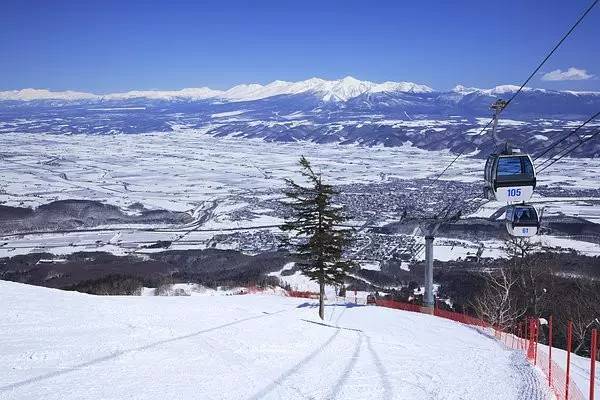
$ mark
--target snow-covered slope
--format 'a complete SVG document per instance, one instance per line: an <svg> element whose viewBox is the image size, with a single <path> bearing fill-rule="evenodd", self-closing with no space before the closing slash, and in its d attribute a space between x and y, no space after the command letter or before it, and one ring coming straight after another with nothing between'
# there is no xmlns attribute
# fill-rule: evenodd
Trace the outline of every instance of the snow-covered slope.
<svg viewBox="0 0 600 400"><path fill-rule="evenodd" d="M496 341L470 328L431 316L373 307L327 306L325 323L315 320L316 309L302 300L270 295L165 297L97 297L0 281L1 303L0 398L7 399L322 399L541 399L546 397L542 382L520 353L505 349Z"/></svg>

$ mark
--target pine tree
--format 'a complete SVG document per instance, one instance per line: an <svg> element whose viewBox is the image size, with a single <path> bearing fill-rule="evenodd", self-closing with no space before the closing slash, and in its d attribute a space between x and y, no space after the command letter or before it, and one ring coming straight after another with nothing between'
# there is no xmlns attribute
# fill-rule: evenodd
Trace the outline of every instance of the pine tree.
<svg viewBox="0 0 600 400"><path fill-rule="evenodd" d="M319 318L324 319L324 295L325 285L342 283L347 272L353 265L342 257L344 249L348 244L351 238L349 229L342 229L341 224L347 220L343 207L333 204L332 199L336 192L331 185L323 183L321 174L315 173L307 159L302 155L300 162L302 176L307 180L309 186L302 186L287 178L286 200L282 203L289 211L289 215L281 229L290 232L287 244L291 247L293 256L297 259L297 265L303 274L319 284Z"/></svg>

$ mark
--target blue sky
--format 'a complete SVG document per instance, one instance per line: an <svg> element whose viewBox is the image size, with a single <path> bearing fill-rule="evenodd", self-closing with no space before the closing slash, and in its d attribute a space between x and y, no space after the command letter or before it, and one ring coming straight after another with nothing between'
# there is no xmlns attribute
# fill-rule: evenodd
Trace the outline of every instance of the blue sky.
<svg viewBox="0 0 600 400"><path fill-rule="evenodd" d="M376 81L403 80L426 84L440 90L450 89L457 84L480 87L520 83L589 4L590 0L506 0L502 2L477 1L363 1L186 1L47 1L3 0L0 18L0 91L30 87L63 90L68 89L103 93L136 89L174 89L205 86L220 90L241 83L267 83L275 79L300 80L315 76L330 79L351 75L359 79ZM543 80L538 75L529 86L557 89L600 90L600 6L597 6L542 71L557 79L576 77L580 80ZM559 72L570 68L577 68L566 75Z"/></svg>

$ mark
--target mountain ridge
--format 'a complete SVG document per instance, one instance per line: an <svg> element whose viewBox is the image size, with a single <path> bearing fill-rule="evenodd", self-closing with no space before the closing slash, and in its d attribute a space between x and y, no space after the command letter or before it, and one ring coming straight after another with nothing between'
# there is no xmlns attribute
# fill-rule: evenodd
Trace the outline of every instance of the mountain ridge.
<svg viewBox="0 0 600 400"><path fill-rule="evenodd" d="M62 99L48 91L29 90L0 93L0 133L105 134L131 134L188 130L217 137L261 138L267 141L288 142L306 141L325 143L396 146L407 144L426 150L449 150L453 152L489 152L494 150L494 142L476 136L491 117L490 105L498 98L508 99L520 88L513 85L503 85L490 89L471 88L460 85L448 92L438 92L428 87L406 82L390 82L376 83L347 77L341 80L329 81L316 78L298 82L274 81L267 85L239 85L225 91L214 91L208 88L186 89L179 91L137 91L101 96L72 91L62 92ZM600 92L553 91L545 89L524 88L502 115L498 128L502 139L516 144L525 151L534 152L563 137L600 109ZM580 157L600 157L600 144L597 139L577 148L573 155ZM579 134L592 135L600 125L600 121L592 121Z"/></svg>
<svg viewBox="0 0 600 400"><path fill-rule="evenodd" d="M487 89L458 85L449 91L442 91L436 90L426 85L404 81L387 81L379 83L365 80L359 80L350 76L335 80L327 80L319 78L311 78L306 80L294 82L276 80L265 85L254 83L237 85L225 90L217 90L206 87L194 88L185 88L178 90L135 90L105 94L97 94L72 90L60 91L30 88L7 91L0 91L0 101L24 101L47 100L80 101L99 101L145 99L172 101L176 100L217 100L233 102L258 100L283 95L311 94L326 102L344 102L366 94L385 93L405 93L424 94L433 93L448 94L453 93L461 95L477 94L498 95L517 92L518 86L514 85L501 85ZM543 93L569 93L575 95L596 95L600 96L600 92L588 91L560 91L525 87L523 91L537 91Z"/></svg>

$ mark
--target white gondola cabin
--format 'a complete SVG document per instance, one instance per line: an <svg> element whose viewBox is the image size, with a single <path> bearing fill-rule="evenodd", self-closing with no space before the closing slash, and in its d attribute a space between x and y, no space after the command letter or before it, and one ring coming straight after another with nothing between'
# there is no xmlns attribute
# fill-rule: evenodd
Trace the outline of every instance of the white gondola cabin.
<svg viewBox="0 0 600 400"><path fill-rule="evenodd" d="M530 155L508 151L498 154L491 154L486 163L484 175L485 175L487 197L493 200L501 201L509 204L526 202L531 198L536 184L536 174Z"/></svg>
<svg viewBox="0 0 600 400"><path fill-rule="evenodd" d="M535 235L538 233L540 225L540 220L537 211L533 206L525 204L519 205L511 205L506 208L506 227L508 232L511 236L524 237L530 237Z"/></svg>

